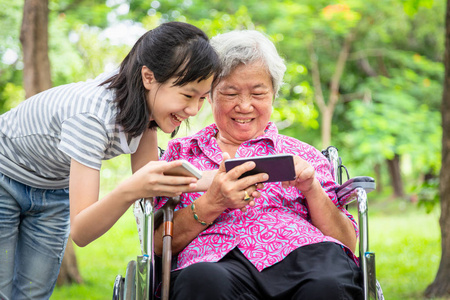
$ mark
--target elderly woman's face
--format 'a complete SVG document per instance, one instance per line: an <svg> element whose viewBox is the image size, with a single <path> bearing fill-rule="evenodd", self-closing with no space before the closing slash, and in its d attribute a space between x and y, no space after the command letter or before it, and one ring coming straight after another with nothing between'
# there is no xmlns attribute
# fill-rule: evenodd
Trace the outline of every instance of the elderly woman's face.
<svg viewBox="0 0 450 300"><path fill-rule="evenodd" d="M268 123L272 112L272 103L274 96L271 77L264 66L258 62L246 65L240 65L228 76L221 80L213 91L211 103L215 121L219 129L218 138L226 139L228 143L240 144L246 141L257 137L263 134Z"/></svg>

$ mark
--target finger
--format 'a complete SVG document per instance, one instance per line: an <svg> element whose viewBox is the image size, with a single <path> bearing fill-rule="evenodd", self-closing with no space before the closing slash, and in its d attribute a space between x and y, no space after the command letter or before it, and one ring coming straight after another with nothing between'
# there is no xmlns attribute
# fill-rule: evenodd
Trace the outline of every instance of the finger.
<svg viewBox="0 0 450 300"><path fill-rule="evenodd" d="M170 192L165 192L160 195L156 195L159 197L176 197L181 195L183 193L179 192L172 193Z"/></svg>
<svg viewBox="0 0 450 300"><path fill-rule="evenodd" d="M181 185L171 185L161 184L161 183L156 186L153 187L153 195L151 196L165 196L172 197L181 195L181 193L186 192L191 192L197 186L194 183Z"/></svg>
<svg viewBox="0 0 450 300"><path fill-rule="evenodd" d="M242 212L245 212L249 209L246 207L254 207L255 205L255 201L253 200L251 200L247 203L248 204L240 209Z"/></svg>
<svg viewBox="0 0 450 300"><path fill-rule="evenodd" d="M247 202L251 199L251 193L249 194L250 193L246 190L244 190L244 196L243 200Z"/></svg>
<svg viewBox="0 0 450 300"><path fill-rule="evenodd" d="M269 179L269 175L266 173L258 173L258 174L247 176L242 178L238 180L237 185L238 188L242 189L253 186L254 188L256 184L261 184L261 187L265 186L260 182L263 182Z"/></svg>
<svg viewBox="0 0 450 300"><path fill-rule="evenodd" d="M295 180L293 181L283 181L282 183L282 187L284 188L288 188L288 187L293 185L295 184Z"/></svg>
<svg viewBox="0 0 450 300"><path fill-rule="evenodd" d="M233 168L227 172L227 174L230 178L231 179L237 179L246 172L247 172L255 168L256 164L252 161L248 161Z"/></svg>
<svg viewBox="0 0 450 300"><path fill-rule="evenodd" d="M171 162L163 161L159 161L163 163L155 169L162 172L167 171L171 169L182 165L182 160L176 160L174 161L169 161Z"/></svg>
<svg viewBox="0 0 450 300"><path fill-rule="evenodd" d="M254 199L261 197L261 193L255 190L255 192L254 190L251 194L251 197Z"/></svg>
<svg viewBox="0 0 450 300"><path fill-rule="evenodd" d="M226 160L230 158L230 156L227 152L223 152L222 155L222 161L219 167L219 172L226 172L225 163L224 164L225 160Z"/></svg>
<svg viewBox="0 0 450 300"><path fill-rule="evenodd" d="M176 185L174 186L185 185L196 184L198 180L195 177L179 176L163 175L163 179L161 179L161 182L168 185Z"/></svg>

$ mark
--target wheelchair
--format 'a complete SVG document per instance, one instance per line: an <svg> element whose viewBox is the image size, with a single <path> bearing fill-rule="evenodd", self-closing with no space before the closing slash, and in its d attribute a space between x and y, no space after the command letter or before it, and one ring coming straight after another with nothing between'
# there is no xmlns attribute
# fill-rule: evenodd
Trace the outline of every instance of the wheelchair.
<svg viewBox="0 0 450 300"><path fill-rule="evenodd" d="M125 276L117 275L113 287L113 300L155 300L155 284L160 282L161 299L169 300L170 275L172 260L172 254L171 245L173 229L173 210L180 201L179 196L168 200L163 207L155 212L152 198L141 199L136 202L135 210L140 236L142 255L138 255L136 260L130 261L127 266ZM347 170L339 157L337 147L331 146L321 152L329 161L332 167L333 177L340 185L337 191L337 195L340 203L345 206L357 200L359 235L359 258L360 266L363 276L363 282L364 300L384 300L383 292L379 283L376 279L375 264L375 253L369 251L368 226L368 203L367 194L375 189L375 182L373 178L365 176L350 178ZM153 245L154 237L154 229L164 225L162 260L155 258ZM343 183L343 174L345 170L347 180Z"/></svg>

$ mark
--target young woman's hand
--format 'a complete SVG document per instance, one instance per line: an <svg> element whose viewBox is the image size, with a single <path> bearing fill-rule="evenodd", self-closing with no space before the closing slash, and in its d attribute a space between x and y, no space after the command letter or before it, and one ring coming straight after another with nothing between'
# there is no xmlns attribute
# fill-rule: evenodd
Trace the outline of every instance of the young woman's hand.
<svg viewBox="0 0 450 300"><path fill-rule="evenodd" d="M164 172L174 167L181 166L182 161L174 161L170 162L162 161L153 161L148 163L138 170L130 177L128 179L121 183L123 189L134 195L131 197L135 200L142 198L161 196L165 196L172 197L180 195L183 192L190 192L196 189L197 185L197 178L193 177L177 176L172 176L164 175Z"/></svg>

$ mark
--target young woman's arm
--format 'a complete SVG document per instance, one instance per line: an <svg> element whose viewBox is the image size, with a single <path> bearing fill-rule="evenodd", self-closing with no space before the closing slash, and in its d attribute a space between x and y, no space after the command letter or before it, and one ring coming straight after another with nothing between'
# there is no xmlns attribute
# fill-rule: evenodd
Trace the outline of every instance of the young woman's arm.
<svg viewBox="0 0 450 300"><path fill-rule="evenodd" d="M81 247L85 246L105 233L125 212L132 203L126 199L127 196L125 192L113 191L99 201L100 171L85 166L72 159L71 165L69 193L70 193L70 208L71 230L71 236L74 242Z"/></svg>
<svg viewBox="0 0 450 300"><path fill-rule="evenodd" d="M158 161L159 157L158 158L157 135L157 130L147 129L143 134L139 143L139 145L135 153L131 154L131 162L132 172L134 173L150 161Z"/></svg>
<svg viewBox="0 0 450 300"><path fill-rule="evenodd" d="M71 233L73 241L79 246L85 246L102 235L114 225L114 224L137 199L157 196L164 196L173 197L179 195L183 191L191 191L196 188L196 179L188 177L174 176L164 176L163 172L171 168L181 165L181 161L167 162L163 161L153 162L149 162L138 170L131 176L122 182L114 189L99 200L99 191L100 173L99 171L88 167L72 159L71 166L69 190L70 192L70 207Z"/></svg>

